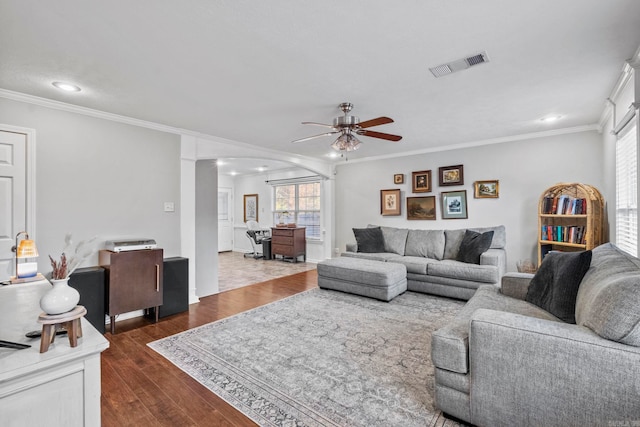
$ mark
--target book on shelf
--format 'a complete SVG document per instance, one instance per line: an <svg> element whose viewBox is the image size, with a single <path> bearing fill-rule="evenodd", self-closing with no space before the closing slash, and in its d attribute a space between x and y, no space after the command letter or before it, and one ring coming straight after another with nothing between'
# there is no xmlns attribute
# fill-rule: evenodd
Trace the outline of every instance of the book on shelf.
<svg viewBox="0 0 640 427"><path fill-rule="evenodd" d="M587 213L587 201L583 198L572 198L567 195L561 195L557 197L545 196L542 202L542 213L545 214L568 215L583 215Z"/></svg>
<svg viewBox="0 0 640 427"><path fill-rule="evenodd" d="M543 225L541 228L541 240L565 243L580 244L586 244L585 237L585 226L567 226Z"/></svg>

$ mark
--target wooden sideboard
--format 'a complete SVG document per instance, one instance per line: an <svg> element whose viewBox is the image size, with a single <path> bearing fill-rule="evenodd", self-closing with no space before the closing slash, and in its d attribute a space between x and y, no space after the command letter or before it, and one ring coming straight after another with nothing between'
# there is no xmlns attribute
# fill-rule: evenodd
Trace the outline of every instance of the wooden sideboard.
<svg viewBox="0 0 640 427"><path fill-rule="evenodd" d="M301 255L306 262L306 231L305 227L288 228L282 227L272 227L272 233L271 249L272 259L275 259L278 254L284 258L282 259L292 258L295 263Z"/></svg>
<svg viewBox="0 0 640 427"><path fill-rule="evenodd" d="M158 321L159 308L163 303L163 249L144 249L135 251L115 252L104 250L99 251L99 262L101 267L105 268L106 274L106 310L110 318L111 334L115 334L115 316L125 313L143 309L155 308L156 322Z"/></svg>
<svg viewBox="0 0 640 427"><path fill-rule="evenodd" d="M100 397L101 393L100 366L100 353L109 347L108 342L85 318L81 318L83 336L79 338L77 347L72 348L66 336L57 337L46 353L40 353L40 338L29 339L24 336L28 332L42 329L42 325L37 322L38 316L42 311L39 305L40 297L52 287L46 280L37 282L0 287L0 339L19 343L30 344L30 348L19 350L0 348L0 412L2 416L1 425L7 427L38 426L99 426L101 422Z"/></svg>

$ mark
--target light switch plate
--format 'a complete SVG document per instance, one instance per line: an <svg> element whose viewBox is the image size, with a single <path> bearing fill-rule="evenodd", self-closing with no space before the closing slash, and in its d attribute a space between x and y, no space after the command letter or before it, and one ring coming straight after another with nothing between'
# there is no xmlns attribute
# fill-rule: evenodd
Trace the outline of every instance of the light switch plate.
<svg viewBox="0 0 640 427"><path fill-rule="evenodd" d="M174 202L164 202L164 212L173 212L175 211L175 207Z"/></svg>

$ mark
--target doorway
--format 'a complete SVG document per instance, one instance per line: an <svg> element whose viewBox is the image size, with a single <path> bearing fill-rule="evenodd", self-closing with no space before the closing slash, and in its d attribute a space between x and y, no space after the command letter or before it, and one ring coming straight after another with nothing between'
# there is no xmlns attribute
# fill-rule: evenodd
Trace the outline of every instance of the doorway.
<svg viewBox="0 0 640 427"><path fill-rule="evenodd" d="M8 280L14 273L14 253L10 250L15 244L15 236L22 231L29 232L31 239L35 238L35 216L32 211L34 192L33 188L32 169L35 137L33 131L14 128L6 125L0 125L0 264L0 281Z"/></svg>
<svg viewBox="0 0 640 427"><path fill-rule="evenodd" d="M218 198L218 252L227 252L233 250L233 222L234 220L232 212L233 204L233 193L231 188L219 187L217 196Z"/></svg>

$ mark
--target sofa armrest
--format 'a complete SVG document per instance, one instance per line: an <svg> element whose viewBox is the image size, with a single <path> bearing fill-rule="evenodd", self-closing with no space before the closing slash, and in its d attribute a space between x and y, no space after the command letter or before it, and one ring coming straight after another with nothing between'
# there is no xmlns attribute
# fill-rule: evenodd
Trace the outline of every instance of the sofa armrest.
<svg viewBox="0 0 640 427"><path fill-rule="evenodd" d="M640 376L637 371L640 364L640 348L630 346L603 339L585 327L480 308L474 314L470 322L469 349L470 370L471 422L477 425L611 425L640 419Z"/></svg>
<svg viewBox="0 0 640 427"><path fill-rule="evenodd" d="M489 249L480 255L480 265L493 265L498 267L499 274L498 279L498 284L501 277L505 274L506 270L506 251L503 249Z"/></svg>
<svg viewBox="0 0 640 427"><path fill-rule="evenodd" d="M501 294L522 300L526 300L525 299L531 279L534 277L534 274L528 273L523 273L509 272L502 277L501 286Z"/></svg>
<svg viewBox="0 0 640 427"><path fill-rule="evenodd" d="M357 252L357 243L347 243L346 246L346 251L349 252Z"/></svg>

